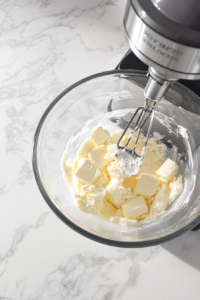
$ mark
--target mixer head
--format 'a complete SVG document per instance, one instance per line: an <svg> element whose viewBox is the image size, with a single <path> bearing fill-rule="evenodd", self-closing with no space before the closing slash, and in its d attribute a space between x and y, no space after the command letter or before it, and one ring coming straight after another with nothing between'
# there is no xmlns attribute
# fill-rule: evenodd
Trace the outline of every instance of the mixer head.
<svg viewBox="0 0 200 300"><path fill-rule="evenodd" d="M124 17L124 26L128 42L131 49L137 57L149 66L148 81L144 91L146 101L143 106L137 109L121 136L117 144L117 151L116 156L124 160L127 173L130 177L138 172L143 161L147 146L148 138L152 123L155 104L163 98L171 84L178 79L200 79L200 24L199 20L200 14L200 1L192 0L128 0ZM143 126L150 119L145 145L140 158L135 151ZM131 124L133 129L124 148L120 146L120 142ZM134 148L131 150L127 148L132 135L138 129L138 134ZM136 117L135 123L132 123Z"/></svg>
<svg viewBox="0 0 200 300"><path fill-rule="evenodd" d="M199 20L200 16L200 2L195 0L132 0L128 0L124 17L124 27L129 46L136 56L146 64L149 65L149 79L144 93L147 99L158 102L163 97L172 83L178 79L200 79L200 24Z"/></svg>

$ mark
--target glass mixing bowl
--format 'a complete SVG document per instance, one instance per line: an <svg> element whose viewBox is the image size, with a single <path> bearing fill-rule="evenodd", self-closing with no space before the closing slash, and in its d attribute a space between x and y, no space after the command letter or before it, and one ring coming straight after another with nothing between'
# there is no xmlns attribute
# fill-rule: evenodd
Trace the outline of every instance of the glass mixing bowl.
<svg viewBox="0 0 200 300"><path fill-rule="evenodd" d="M62 155L71 136L78 133L89 119L107 119L111 122L116 123L123 129L135 108L144 104L143 90L148 79L142 72L134 72L129 70L121 71L111 71L98 74L86 78L71 86L62 93L52 102L43 115L37 128L34 139L33 160L33 169L38 186L45 200L57 216L67 225L79 233L93 240L109 245L121 247L144 247L163 243L180 235L196 226L200 221L199 181L200 175L198 168L200 161L200 100L194 93L180 84L176 83L170 88L164 99L157 104L155 109L156 115L152 130L165 135L164 142L170 140L177 146L179 155L183 159L182 168L184 190L174 203L167 208L166 212L156 219L147 223L141 223L129 226L112 223L104 219L83 213L75 204L70 192L65 183L61 168ZM184 138L179 132L179 124L187 129L188 139ZM109 110L110 114L105 115Z"/></svg>

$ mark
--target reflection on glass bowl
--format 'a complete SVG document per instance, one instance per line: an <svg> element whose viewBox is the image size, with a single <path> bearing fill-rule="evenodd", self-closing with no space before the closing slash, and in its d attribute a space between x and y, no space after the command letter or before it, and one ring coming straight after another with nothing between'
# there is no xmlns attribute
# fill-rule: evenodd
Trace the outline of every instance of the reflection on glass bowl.
<svg viewBox="0 0 200 300"><path fill-rule="evenodd" d="M174 238L192 228L200 222L200 207L198 181L199 181L198 164L200 156L199 146L200 134L198 129L200 120L197 110L190 112L186 111L186 101L191 101L191 107L198 106L198 98L180 85L172 86L165 99L156 105L156 116L152 130L165 135L166 142L169 140L176 145L180 154L185 160L181 171L184 178L184 191L180 196L167 210L162 216L152 222L130 226L126 226L110 223L94 216L85 214L77 208L69 191L63 179L60 163L62 155L72 134L76 135L89 119L101 120L108 117L113 124L118 123L123 128L135 108L142 105L144 101L141 96L141 91L147 81L143 74L126 71L111 71L92 76L79 82L65 91L55 99L45 112L37 128L34 141L33 160L34 173L40 190L43 196L56 215L69 226L81 234L96 241L115 246L124 247L140 247L158 244ZM184 138L179 134L177 128L179 124L188 129L189 139ZM109 102L110 110L120 110L106 115ZM170 104L175 96L174 105Z"/></svg>

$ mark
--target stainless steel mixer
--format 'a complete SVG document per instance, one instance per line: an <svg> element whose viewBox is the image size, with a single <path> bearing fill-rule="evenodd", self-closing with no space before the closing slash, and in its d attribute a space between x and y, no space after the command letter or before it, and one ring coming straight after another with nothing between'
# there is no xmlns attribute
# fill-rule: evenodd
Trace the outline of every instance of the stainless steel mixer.
<svg viewBox="0 0 200 300"><path fill-rule="evenodd" d="M146 122L150 119L148 132L150 133L153 116L153 111L156 103L163 98L171 84L180 79L187 79L192 80L200 78L200 3L195 0L128 0L124 17L124 26L127 40L131 49L139 59L149 66L148 77L148 81L144 91L146 99L144 106L139 108L134 115L125 129L117 144L118 150L120 150L117 155L119 158L126 153L127 165L128 167L132 166L132 171L130 175L136 174L144 159L148 139L148 135L140 158L135 151L140 133ZM120 146L120 142L128 129L130 124L134 124L133 128L125 147ZM138 137L135 145L133 149L128 149L128 145L132 134L138 130Z"/></svg>
<svg viewBox="0 0 200 300"><path fill-rule="evenodd" d="M110 97L115 89L117 84L125 79L135 87L145 90L146 102L152 104L146 112L142 109L137 110L138 106L143 105L143 101L137 88L132 94L131 107L137 111L137 115L143 114L132 124L133 119L128 123L131 128L142 128L143 120L149 115L151 110L166 92L167 88L178 78L189 79L200 79L199 63L200 39L199 9L195 7L196 1L178 0L153 1L147 0L133 0L127 2L127 6L124 21L125 28L128 40L133 53L128 53L119 64L116 71L105 72L91 76L80 81L63 92L53 101L43 115L35 132L33 155L33 169L38 186L45 200L58 217L67 225L82 235L98 242L119 247L148 247L166 242L193 228L200 223L200 203L199 188L200 172L198 168L200 161L200 134L199 130L200 118L200 90L198 86L200 81L185 81L196 84L197 95L180 83L175 82L166 95L166 100L174 103L170 106L167 102L157 106L157 112L160 106L169 120L172 114L177 122L170 121L172 126L180 123L187 129L190 135L188 141L192 141L192 156L190 160L186 157L186 164L192 169L191 173L185 172L184 177L184 183L185 191L164 214L153 222L139 224L132 226L125 226L117 224L110 224L98 218L91 218L77 209L72 195L66 188L60 166L60 156L66 146L66 142L74 133L80 131L80 125L77 120L90 119L93 113L101 120L106 108L110 111L124 110L121 118L111 119L112 114L108 114L108 120L124 127L130 114L126 114L124 108L129 107L131 98L121 97L121 92L125 89L120 89L116 93L116 100ZM164 125L159 122L153 122L153 129L162 128L161 133L173 141L183 154L187 154L187 148L181 135L177 136L174 131L169 133ZM192 189L190 183L197 174L194 189ZM145 63L149 65L148 82L146 75L146 67ZM191 19L183 18L185 12ZM169 8L172 7L171 18L169 16ZM175 13L175 4L179 6ZM70 152L74 154L74 146ZM194 11L188 8L193 6ZM134 61L135 55L139 58ZM182 15L182 23L179 15Z"/></svg>

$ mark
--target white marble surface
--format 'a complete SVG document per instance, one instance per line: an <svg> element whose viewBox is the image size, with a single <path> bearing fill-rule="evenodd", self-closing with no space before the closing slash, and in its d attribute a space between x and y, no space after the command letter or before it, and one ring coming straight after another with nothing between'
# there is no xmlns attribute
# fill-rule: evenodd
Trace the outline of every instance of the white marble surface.
<svg viewBox="0 0 200 300"><path fill-rule="evenodd" d="M119 0L1 0L0 4L0 96L0 155L1 159L0 178L0 300L67 299L93 300L128 299L190 299L195 300L200 299L200 232L189 232L175 240L164 245L142 249L123 249L110 247L96 243L81 236L70 229L57 218L44 201L36 185L33 174L31 160L33 136L38 122L44 110L59 93L74 82L91 74L114 68L128 48L124 38L122 23L125 1Z"/></svg>

